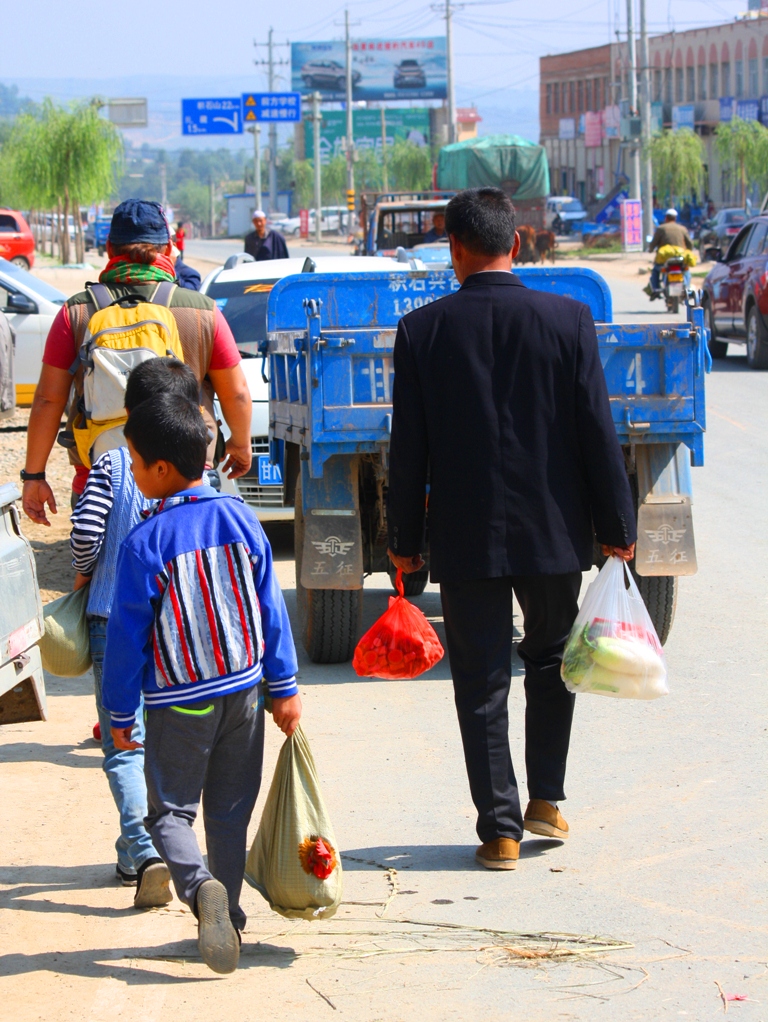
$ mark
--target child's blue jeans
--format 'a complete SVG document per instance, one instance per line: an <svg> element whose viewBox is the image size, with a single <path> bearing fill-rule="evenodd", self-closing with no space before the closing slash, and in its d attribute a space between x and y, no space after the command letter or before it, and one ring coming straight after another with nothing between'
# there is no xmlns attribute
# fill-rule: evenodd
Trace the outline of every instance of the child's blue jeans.
<svg viewBox="0 0 768 1022"><path fill-rule="evenodd" d="M135 873L146 860L159 857L143 822L147 812L147 795L144 771L144 749L128 750L117 750L112 740L110 726L110 714L103 708L101 691L103 662L106 644L107 618L93 617L89 622L91 656L93 661L96 705L101 732L101 743L104 756L103 765L120 818L120 835L116 842L117 860L119 867L126 873ZM144 743L143 704L138 711L132 739Z"/></svg>

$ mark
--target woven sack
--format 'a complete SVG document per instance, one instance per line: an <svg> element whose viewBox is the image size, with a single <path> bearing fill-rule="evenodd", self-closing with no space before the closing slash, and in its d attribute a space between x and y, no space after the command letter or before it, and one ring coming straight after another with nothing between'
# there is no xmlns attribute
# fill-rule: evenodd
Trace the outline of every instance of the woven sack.
<svg viewBox="0 0 768 1022"><path fill-rule="evenodd" d="M85 673L92 665L90 650L89 630L86 612L90 587L89 583L79 589L63 596L44 607L44 634L39 643L43 667L50 673L62 677L76 677Z"/></svg>
<svg viewBox="0 0 768 1022"><path fill-rule="evenodd" d="M334 915L342 899L342 868L337 844L320 789L315 763L306 737L299 725L282 746L257 833L247 859L244 879L267 900L274 911L287 918L326 919Z"/></svg>

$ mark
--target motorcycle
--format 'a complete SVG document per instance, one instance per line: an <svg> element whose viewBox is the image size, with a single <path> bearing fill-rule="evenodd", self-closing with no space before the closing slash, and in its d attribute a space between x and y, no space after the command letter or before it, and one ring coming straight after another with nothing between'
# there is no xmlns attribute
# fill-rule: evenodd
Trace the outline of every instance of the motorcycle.
<svg viewBox="0 0 768 1022"><path fill-rule="evenodd" d="M683 258L676 256L666 260L660 267L660 289L651 292L650 284L646 290L651 300L664 297L667 311L673 314L678 314L681 301L685 302L686 293L685 282L685 267Z"/></svg>

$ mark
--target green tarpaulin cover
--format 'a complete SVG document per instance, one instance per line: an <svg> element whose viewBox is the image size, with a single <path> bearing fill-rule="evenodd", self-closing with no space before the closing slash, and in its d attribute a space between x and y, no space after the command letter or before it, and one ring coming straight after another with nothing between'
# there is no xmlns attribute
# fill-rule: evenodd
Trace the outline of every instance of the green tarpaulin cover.
<svg viewBox="0 0 768 1022"><path fill-rule="evenodd" d="M548 162L545 149L516 135L498 134L464 141L445 146L439 153L437 176L438 189L457 190L473 187L494 186L503 188L512 198L520 201L548 196L550 189Z"/></svg>

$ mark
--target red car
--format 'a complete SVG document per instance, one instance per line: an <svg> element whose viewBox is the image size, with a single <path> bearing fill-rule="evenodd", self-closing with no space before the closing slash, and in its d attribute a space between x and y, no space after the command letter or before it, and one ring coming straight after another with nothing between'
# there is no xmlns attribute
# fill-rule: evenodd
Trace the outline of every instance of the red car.
<svg viewBox="0 0 768 1022"><path fill-rule="evenodd" d="M768 370L768 215L756 217L748 222L735 237L722 261L717 262L703 283L703 301L707 323L711 331L710 350L713 358L725 358L730 343L746 344L748 365L753 369Z"/></svg>
<svg viewBox="0 0 768 1022"><path fill-rule="evenodd" d="M29 226L20 212L0 207L0 257L18 266L23 269L28 270L34 265L35 240Z"/></svg>

